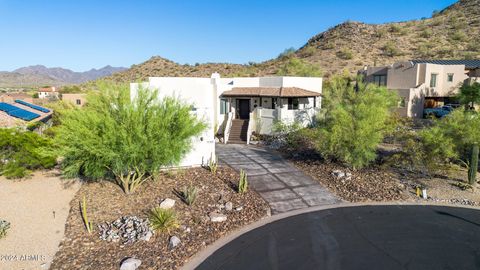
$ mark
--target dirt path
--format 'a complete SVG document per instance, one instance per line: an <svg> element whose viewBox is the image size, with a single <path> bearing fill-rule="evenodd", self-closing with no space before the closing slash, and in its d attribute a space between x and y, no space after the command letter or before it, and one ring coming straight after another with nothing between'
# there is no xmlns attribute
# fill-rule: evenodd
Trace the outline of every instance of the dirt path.
<svg viewBox="0 0 480 270"><path fill-rule="evenodd" d="M60 179L54 172L37 172L29 180L13 181L0 177L0 218L11 222L11 227L6 237L0 240L0 269L48 269L64 233L66 219L69 212L69 204L79 187L79 183Z"/></svg>

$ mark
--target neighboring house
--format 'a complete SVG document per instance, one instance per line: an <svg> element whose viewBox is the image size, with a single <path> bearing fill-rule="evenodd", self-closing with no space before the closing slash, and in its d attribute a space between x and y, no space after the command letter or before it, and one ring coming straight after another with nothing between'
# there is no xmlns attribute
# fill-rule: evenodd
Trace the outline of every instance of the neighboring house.
<svg viewBox="0 0 480 270"><path fill-rule="evenodd" d="M64 101L69 102L79 107L81 107L85 105L86 99L86 94L72 94L68 93L70 94L63 94L61 95L61 99Z"/></svg>
<svg viewBox="0 0 480 270"><path fill-rule="evenodd" d="M176 96L193 105L192 112L207 122L209 127L202 135L195 139L194 148L182 162L183 166L199 165L207 162L210 158L215 156L215 149L214 138L215 134L222 134L223 142L248 143L253 133L268 134L272 132L272 126L275 121L292 122L296 121L306 125L312 122L316 113L321 107L322 78L294 77L255 77L221 78L218 73L214 73L210 78L172 77L152 77L146 82L141 84L145 88L159 90L160 96ZM131 98L135 97L140 84L132 82L131 87Z"/></svg>
<svg viewBox="0 0 480 270"><path fill-rule="evenodd" d="M42 87L44 88L40 88L37 93L38 93L38 98L41 99L58 99L59 97L59 93L56 88L57 87Z"/></svg>
<svg viewBox="0 0 480 270"><path fill-rule="evenodd" d="M32 96L22 93L7 93L3 94L0 94L0 102L10 103L14 103L16 99L17 100L24 100L24 101L32 103L33 101L33 100Z"/></svg>
<svg viewBox="0 0 480 270"><path fill-rule="evenodd" d="M366 67L358 73L363 74L365 82L372 83L386 87L397 92L401 99L399 103L398 113L402 116L418 118L422 118L424 108L432 108L456 102L455 95L459 93L459 88L464 84L476 81L480 82L480 60L414 60L410 61L404 61L395 63L389 66L377 67Z"/></svg>

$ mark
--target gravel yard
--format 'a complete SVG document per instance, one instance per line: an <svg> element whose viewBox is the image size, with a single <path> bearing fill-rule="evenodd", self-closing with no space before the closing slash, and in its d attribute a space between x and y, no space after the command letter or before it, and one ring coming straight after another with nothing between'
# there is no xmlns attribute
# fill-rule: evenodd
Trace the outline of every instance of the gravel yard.
<svg viewBox="0 0 480 270"><path fill-rule="evenodd" d="M142 263L140 269L178 269L193 255L222 236L231 231L258 220L268 215L268 206L255 192L250 191L245 194L239 194L233 189L239 178L238 173L227 167L219 167L216 175L203 168L195 168L162 174L155 181L147 182L137 190L134 194L126 195L115 185L108 182L84 184L71 203L71 208L66 227L66 235L50 269L118 269L122 260L128 257L140 259ZM142 219L146 218L150 209L159 205L165 198L170 198L176 201L173 208L177 215L180 226L169 233L155 233L149 241L139 241L132 244L123 244L119 242L109 242L100 239L100 234L97 225L113 221L123 216L137 216ZM180 190L189 185L195 185L199 190L198 197L192 206L185 205L175 194L174 190ZM87 210L94 225L94 231L91 235L86 232L79 210L79 202L85 194L87 204ZM213 212L225 216L226 220L222 222L212 222L210 217ZM181 241L175 248L169 248L169 241L174 235Z"/></svg>
<svg viewBox="0 0 480 270"><path fill-rule="evenodd" d="M0 269L22 269L29 270L48 269L64 233L65 225L70 208L70 202L81 185L76 182L61 180L56 171L42 172L35 172L31 178L22 180L10 180L0 177L0 195L1 201L0 218L12 223L5 238L0 239Z"/></svg>

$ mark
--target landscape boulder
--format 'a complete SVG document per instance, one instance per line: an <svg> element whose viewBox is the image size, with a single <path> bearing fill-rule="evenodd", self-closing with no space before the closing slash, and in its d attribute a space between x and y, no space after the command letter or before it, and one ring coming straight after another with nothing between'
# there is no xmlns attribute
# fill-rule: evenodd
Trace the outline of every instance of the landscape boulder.
<svg viewBox="0 0 480 270"><path fill-rule="evenodd" d="M216 212L211 212L209 215L210 221L213 222L223 222L227 220L227 216L224 215Z"/></svg>
<svg viewBox="0 0 480 270"><path fill-rule="evenodd" d="M164 199L160 204L160 208L164 209L168 209L173 208L175 204L175 200L168 198Z"/></svg>
<svg viewBox="0 0 480 270"><path fill-rule="evenodd" d="M168 244L169 249L173 249L181 243L181 241L177 236L174 236L170 237L169 242L169 246Z"/></svg>
<svg viewBox="0 0 480 270"><path fill-rule="evenodd" d="M123 260L120 267L120 270L136 270L141 264L141 260L133 258L127 258Z"/></svg>

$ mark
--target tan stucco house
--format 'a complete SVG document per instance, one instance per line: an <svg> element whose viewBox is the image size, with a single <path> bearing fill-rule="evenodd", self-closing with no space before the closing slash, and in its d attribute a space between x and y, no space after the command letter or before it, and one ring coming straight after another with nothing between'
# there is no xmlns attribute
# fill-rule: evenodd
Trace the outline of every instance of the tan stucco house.
<svg viewBox="0 0 480 270"><path fill-rule="evenodd" d="M455 96L463 84L476 81L480 82L480 60L412 60L397 62L389 66L375 67L367 66L359 72L364 78L365 82L385 86L389 89L397 92L401 99L399 103L398 113L402 116L418 118L422 118L424 108L431 108L449 104L456 103Z"/></svg>
<svg viewBox="0 0 480 270"><path fill-rule="evenodd" d="M62 94L61 96L61 99L66 102L69 102L79 107L81 107L85 105L86 101L86 94L78 93L70 93L66 94Z"/></svg>

